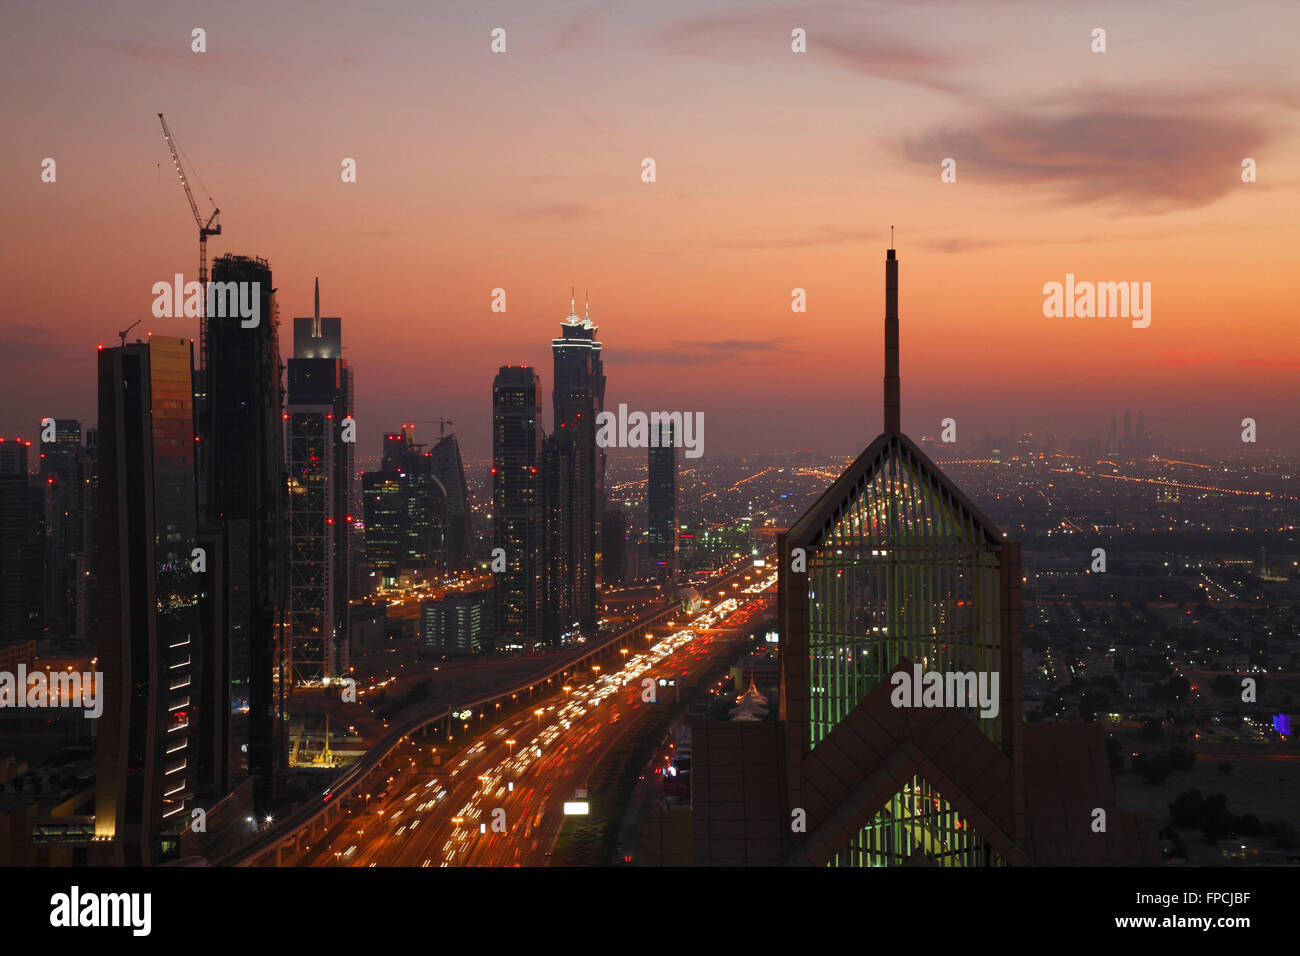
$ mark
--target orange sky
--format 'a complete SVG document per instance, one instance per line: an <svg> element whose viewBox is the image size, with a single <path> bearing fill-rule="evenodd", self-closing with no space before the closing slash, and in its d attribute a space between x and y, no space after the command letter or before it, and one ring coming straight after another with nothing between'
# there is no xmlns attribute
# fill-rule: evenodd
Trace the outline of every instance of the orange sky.
<svg viewBox="0 0 1300 956"><path fill-rule="evenodd" d="M1008 428L1102 437L1112 415L1143 409L1149 428L1188 446L1239 448L1240 419L1257 418L1262 446L1300 451L1300 313L1292 293L1300 231L1295 3L1085 3L551 3L534 3L208 4L59 5L10 2L0 52L5 140L1 146L0 433L32 436L42 415L94 421L94 348L140 317L155 331L194 330L194 320L152 320L152 283L198 272L195 229L155 118L161 109L203 184L222 210L223 234L208 249L269 258L284 319L311 312L313 275L321 275L323 313L342 316L346 354L357 370L362 455L377 454L381 433L408 419L452 418L469 456L489 452L490 382L499 364L536 363L550 404L550 341L567 311L570 285L589 292L605 353L609 405L705 412L707 455L806 447L851 454L879 430L884 252L893 223L901 269L903 426L917 438L954 416L961 442ZM1080 280L1151 282L1152 326L1136 330L1124 319L1044 319L1042 286L1070 272ZM491 54L489 32L505 27L508 53ZM357 183L339 181L342 158L357 159ZM191 53L190 30L206 29L208 53ZM58 182L40 182L41 159L56 158ZM1092 28L1107 29L1107 53L1090 52ZM791 313L792 288L807 290L808 313ZM807 30L808 53L790 51L792 28ZM957 183L940 182L942 158L957 160ZM1257 160L1258 182L1241 182L1241 159ZM489 311L495 287L507 289L507 313ZM641 182L641 158L656 159L657 182Z"/></svg>

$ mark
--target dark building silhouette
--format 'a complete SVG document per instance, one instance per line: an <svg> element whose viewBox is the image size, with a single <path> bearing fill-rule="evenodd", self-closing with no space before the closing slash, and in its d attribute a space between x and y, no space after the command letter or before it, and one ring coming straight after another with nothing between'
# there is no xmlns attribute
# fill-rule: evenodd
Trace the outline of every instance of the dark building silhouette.
<svg viewBox="0 0 1300 956"><path fill-rule="evenodd" d="M194 679L202 634L199 611L203 577L192 566L192 549L198 545L193 396L193 345L188 339L154 337L147 342L99 351L100 551L99 669L104 673L103 712L97 724L96 837L111 840L118 865L156 865L176 852L195 792L198 760L194 745L196 707Z"/></svg>
<svg viewBox="0 0 1300 956"><path fill-rule="evenodd" d="M1096 727L1022 723L1019 551L901 430L897 261L891 248L886 259L884 430L788 531L778 535L781 684L779 722L696 723L693 727L692 848L695 862L708 865L965 866L1155 863L1159 857L1152 820L1117 811L1102 738ZM999 675L995 713L963 698L942 700L939 706L913 706L916 698L897 699L898 681L918 673ZM650 821L648 846L662 845L668 826L662 813ZM1094 807L1108 811L1107 832L1092 832Z"/></svg>
<svg viewBox="0 0 1300 956"><path fill-rule="evenodd" d="M27 472L32 442L19 438L0 438L0 650L39 639L43 634L43 586L44 546L41 532L43 496L40 488L32 484Z"/></svg>
<svg viewBox="0 0 1300 956"><path fill-rule="evenodd" d="M341 319L320 316L319 282L316 278L314 316L294 318L294 357L288 361L287 426L289 529L289 649L292 686L319 681L347 672L349 644L348 604L354 552L351 539L354 514L359 510L352 494L355 465L355 425L348 427L354 402L353 371L342 357Z"/></svg>
<svg viewBox="0 0 1300 956"><path fill-rule="evenodd" d="M82 486L81 551L77 559L75 588L77 613L75 632L82 640L93 641L97 633L98 615L98 590L97 586L99 525L98 430L94 425L86 428L81 477Z"/></svg>
<svg viewBox="0 0 1300 956"><path fill-rule="evenodd" d="M675 580L677 573L678 545L676 503L677 479L677 436L672 422L660 422L660 434L651 438L651 446L648 450L647 533L648 563L651 576L670 581Z"/></svg>
<svg viewBox="0 0 1300 956"><path fill-rule="evenodd" d="M405 574L418 578L427 577L446 567L446 530L448 522L448 492L436 473L433 454L414 441L414 424L402 424L401 431L385 433L381 471L362 476L368 509L366 534L368 561L372 569L382 577L385 584L394 583ZM372 513L376 524L371 526Z"/></svg>
<svg viewBox="0 0 1300 956"><path fill-rule="evenodd" d="M84 597L84 590L78 588L79 568L83 573L84 491L83 473L86 466L81 423L71 419L44 419L39 423L40 443L40 464L37 481L43 496L44 578L44 616L47 635L61 640L78 633L79 598Z"/></svg>
<svg viewBox="0 0 1300 956"><path fill-rule="evenodd" d="M582 508L573 509L575 499L582 496L574 492L573 483L579 479L581 469L575 466L575 458L581 457L582 451L566 436L551 435L543 440L541 455L542 499L542 557L543 564L542 641L557 647L566 636L573 636L580 628L575 600L581 591L575 582L584 576L575 567L583 564L586 557L574 540L582 536L573 527L582 523Z"/></svg>
<svg viewBox="0 0 1300 956"><path fill-rule="evenodd" d="M443 490L446 503L446 523L444 539L444 558L447 568L467 569L472 565L474 543L469 495L461 453L456 435L452 433L440 438L429 455L432 474Z"/></svg>
<svg viewBox="0 0 1300 956"><path fill-rule="evenodd" d="M596 417L603 409L605 386L601 343L594 340L598 327L591 321L588 306L585 319L576 316L575 303L571 298L571 312L561 325L561 337L552 340L554 366L552 439L566 448L557 451L555 459L568 473L550 483L556 488L563 488L564 500L558 503L564 519L553 531L563 538L551 541L552 529L548 529L548 547L564 553L564 583L556 581L555 588L569 590L571 609L583 631L594 632L596 624L596 590L600 548L601 515L603 510L604 451L596 446ZM553 567L554 574L562 573L558 567Z"/></svg>
<svg viewBox="0 0 1300 956"><path fill-rule="evenodd" d="M236 314L208 315L204 392L200 406L200 513L205 522L225 523L231 560L226 577L226 634L212 636L212 646L247 647L250 672L248 690L248 750L250 771L258 778L258 801L268 801L277 776L288 764L282 716L287 685L288 528L284 436L283 368L278 343L278 312L269 264L264 259L224 254L213 263L212 283L236 283L249 301L257 301L256 325Z"/></svg>
<svg viewBox="0 0 1300 956"><path fill-rule="evenodd" d="M627 527L626 516L622 508L616 505L608 505L604 511L601 540L602 546L603 583L608 584L618 584L623 582L627 558Z"/></svg>
<svg viewBox="0 0 1300 956"><path fill-rule="evenodd" d="M501 366L493 384L493 540L494 558L504 552L505 572L495 573L494 600L497 647L515 645L530 647L540 642L542 634L542 600L545 575L543 541L544 523L540 391L538 375L528 366Z"/></svg>

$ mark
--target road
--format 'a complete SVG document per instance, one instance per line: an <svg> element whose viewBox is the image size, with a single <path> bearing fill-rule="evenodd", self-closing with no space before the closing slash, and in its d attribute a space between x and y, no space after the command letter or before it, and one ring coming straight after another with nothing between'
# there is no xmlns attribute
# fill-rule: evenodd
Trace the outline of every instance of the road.
<svg viewBox="0 0 1300 956"><path fill-rule="evenodd" d="M620 663L605 670L593 668L588 678L573 677L555 694L485 730L441 767L433 767L431 748L410 737L390 756L387 794L364 796L320 840L300 854L286 854L283 865L414 866L546 866L565 819L562 807L589 781L599 762L632 723L640 709L657 705L643 700L650 685L661 702L675 690L659 680L694 682L727 653L728 646L713 629L751 620L755 604L768 598L775 586L776 574L754 569L730 597L685 623L683 627L648 643L644 652L627 652Z"/></svg>

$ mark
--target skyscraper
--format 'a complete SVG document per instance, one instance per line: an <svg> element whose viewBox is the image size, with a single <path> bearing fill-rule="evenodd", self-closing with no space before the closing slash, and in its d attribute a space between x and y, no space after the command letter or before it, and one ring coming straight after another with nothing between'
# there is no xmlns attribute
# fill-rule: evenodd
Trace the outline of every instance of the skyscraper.
<svg viewBox="0 0 1300 956"><path fill-rule="evenodd" d="M175 853L194 793L197 761L192 749L195 663L201 637L199 608L202 579L192 566L192 549L197 545L197 520L193 394L193 345L188 339L153 337L150 341L99 351L100 542L100 623L99 666L104 674L104 710L97 727L96 836L112 839L118 865L152 865Z"/></svg>
<svg viewBox="0 0 1300 956"><path fill-rule="evenodd" d="M542 533L541 557L543 564L542 641L555 647L579 628L575 603L579 590L575 585L582 572L574 567L583 565L584 554L576 549L574 525L585 512L581 509L574 511L575 497L573 485L580 469L575 467L575 458L580 457L581 451L567 436L551 435L543 440L540 466L542 481Z"/></svg>
<svg viewBox="0 0 1300 956"><path fill-rule="evenodd" d="M396 582L400 575L402 564L407 493L404 475L395 470L364 472L362 478L366 555L366 561L377 585L388 585Z"/></svg>
<svg viewBox="0 0 1300 956"><path fill-rule="evenodd" d="M406 574L418 579L428 577L446 566L446 530L448 522L448 491L436 474L433 454L414 441L414 424L402 424L401 431L385 433L381 472L369 473L363 477L363 488L399 495L385 501L377 512L372 509L381 502L368 494L367 502L379 524L372 529L369 524L371 511L367 513L367 548L374 541L377 549L369 561L373 570L381 571L385 583L393 583ZM390 552L389 539L394 539Z"/></svg>
<svg viewBox="0 0 1300 956"><path fill-rule="evenodd" d="M495 575L494 594L497 646L513 645L531 647L541 640L543 578L543 481L541 473L540 384L537 374L528 366L501 366L493 384L493 547L504 552L505 571Z"/></svg>
<svg viewBox="0 0 1300 956"><path fill-rule="evenodd" d="M291 679L294 686L333 677L347 670L349 640L350 525L356 509L352 493L355 462L355 428L347 428L353 400L352 371L342 357L341 319L320 316L319 282L316 278L314 316L294 318L294 357L288 361L287 447L289 480L289 647Z"/></svg>
<svg viewBox="0 0 1300 956"><path fill-rule="evenodd" d="M70 419L50 419L41 421L39 487L43 494L45 588L44 615L47 631L53 637L66 638L75 633L78 615L78 566L82 555L84 486L82 479L84 464L81 422Z"/></svg>
<svg viewBox="0 0 1300 956"><path fill-rule="evenodd" d="M585 318L576 316L575 301L571 297L571 312L562 322L561 337L552 340L554 367L552 437L568 449L556 454L569 474L552 484L564 487L563 524L555 529L566 537L547 545L566 551L565 585L571 593L572 609L583 631L594 632L596 624L596 586L600 548L599 543L603 505L604 451L595 444L596 417L603 409L605 386L601 343L594 339L598 327L591 321L588 305Z"/></svg>
<svg viewBox="0 0 1300 956"><path fill-rule="evenodd" d="M446 525L444 539L444 555L447 568L467 569L472 563L474 543L469 495L460 448L456 435L452 433L441 437L429 455L433 476L442 487L446 502Z"/></svg>
<svg viewBox="0 0 1300 956"><path fill-rule="evenodd" d="M607 584L623 583L626 565L626 517L622 508L616 505L612 505L605 508L602 523L602 549L603 581Z"/></svg>
<svg viewBox="0 0 1300 956"><path fill-rule="evenodd" d="M998 530L901 429L897 260L891 247L886 258L884 430L786 533L778 534L778 612L781 670L780 723L694 724L694 765L708 783L693 792L693 852L703 863L863 866L929 865L967 866L1158 861L1154 824L1115 810L1104 743L1096 727L1022 723L1019 547ZM1091 828L1092 808L1109 805L1109 827L1100 833ZM959 687L981 687L979 702Z"/></svg>
<svg viewBox="0 0 1300 956"><path fill-rule="evenodd" d="M38 527L39 514L33 503L32 488L28 473L28 457L33 443L22 438L0 438L0 650L40 638L42 634L42 566L43 546Z"/></svg>
<svg viewBox="0 0 1300 956"><path fill-rule="evenodd" d="M659 435L653 435L648 452L647 519L648 562L651 576L672 581L676 578L678 545L676 507L677 464L676 431L672 422L659 422Z"/></svg>
<svg viewBox="0 0 1300 956"><path fill-rule="evenodd" d="M238 315L208 316L205 380L206 395L200 411L200 501L203 518L226 524L232 561L226 583L231 592L226 621L228 642L235 646L246 640L250 672L248 694L250 771L259 777L259 800L268 800L277 774L288 764L282 716L286 686L287 542L283 371L278 342L278 313L269 264L263 259L225 254L213 263L212 283L236 283L242 297L257 304L257 322L249 325Z"/></svg>

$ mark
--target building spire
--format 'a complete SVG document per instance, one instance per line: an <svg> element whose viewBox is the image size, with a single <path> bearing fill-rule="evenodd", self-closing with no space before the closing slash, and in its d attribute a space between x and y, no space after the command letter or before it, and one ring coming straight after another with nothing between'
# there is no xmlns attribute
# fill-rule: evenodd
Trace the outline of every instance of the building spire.
<svg viewBox="0 0 1300 956"><path fill-rule="evenodd" d="M319 275L317 274L315 278L314 313L314 317L312 331L312 337L317 338L322 337L320 317Z"/></svg>
<svg viewBox="0 0 1300 956"><path fill-rule="evenodd" d="M589 293L584 289L585 309L585 317L588 321L590 320L589 299Z"/></svg>
<svg viewBox="0 0 1300 956"><path fill-rule="evenodd" d="M901 432L899 361L898 278L898 264L892 244L892 229L891 225L891 248L887 251L885 279L885 365L884 388L884 432L895 436Z"/></svg>

